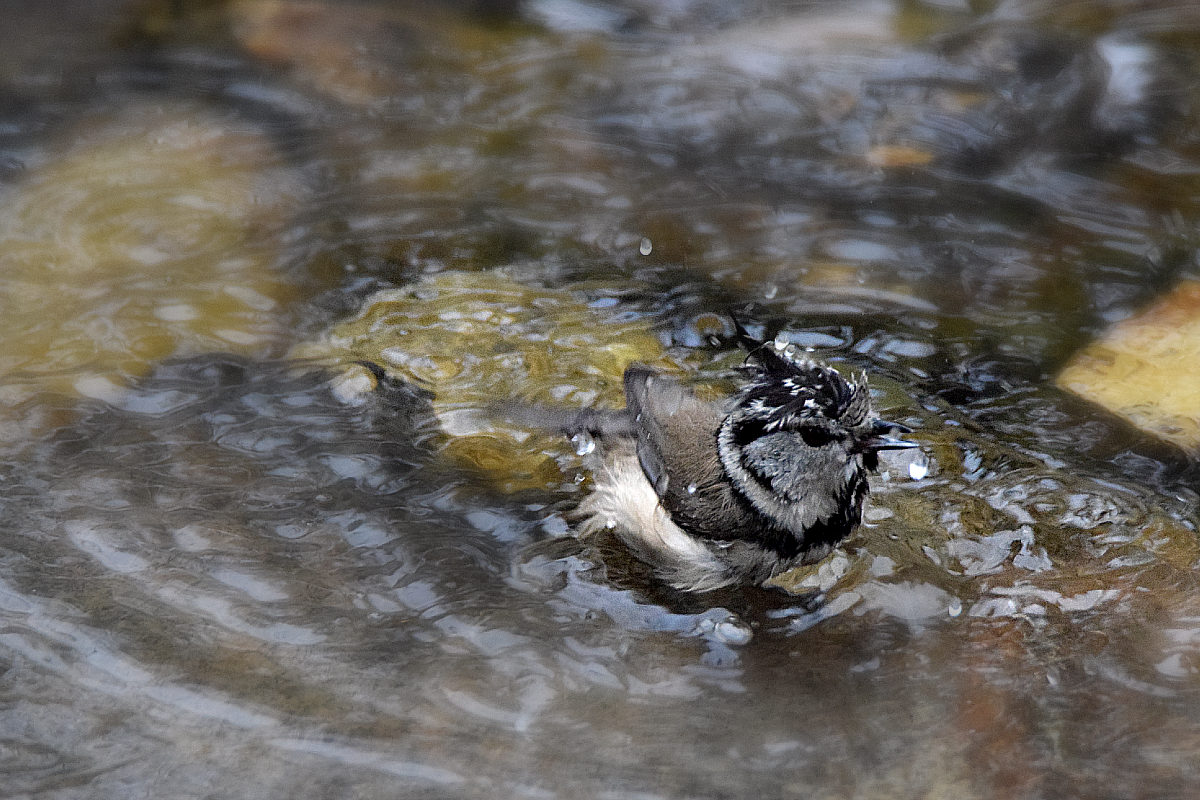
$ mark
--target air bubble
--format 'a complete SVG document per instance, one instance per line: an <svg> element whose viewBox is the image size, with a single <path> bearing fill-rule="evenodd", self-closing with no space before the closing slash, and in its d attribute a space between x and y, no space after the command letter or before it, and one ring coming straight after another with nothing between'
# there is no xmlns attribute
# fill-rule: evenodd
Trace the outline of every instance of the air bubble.
<svg viewBox="0 0 1200 800"><path fill-rule="evenodd" d="M647 237L642 237L639 247L639 252L644 256L650 255L653 249L653 242Z"/></svg>
<svg viewBox="0 0 1200 800"><path fill-rule="evenodd" d="M686 490L689 495L694 495L697 490L697 485L691 482L686 488Z"/></svg>

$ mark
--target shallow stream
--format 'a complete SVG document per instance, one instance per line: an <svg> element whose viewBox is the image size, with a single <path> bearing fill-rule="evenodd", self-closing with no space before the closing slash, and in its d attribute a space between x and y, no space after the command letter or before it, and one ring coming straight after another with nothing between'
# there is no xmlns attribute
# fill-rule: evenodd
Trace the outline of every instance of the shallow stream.
<svg viewBox="0 0 1200 800"><path fill-rule="evenodd" d="M1055 386L1054 377L1075 351L1185 278L1200 278L1200 136L1195 112L1200 5L1145 2L778 2L530 0L519 2L17 2L0 31L0 795L43 798L901 798L1190 798L1200 786L1200 504L1192 458ZM759 335L778 336L841 367L869 372L881 412L913 427L928 469L895 456L875 479L865 525L820 566L783 576L778 586L689 597L662 588L614 542L573 538L571 513L588 483L574 446L492 420L483 409L504 397L575 407L618 403L621 368L640 359L720 389L740 361L726 312L735 308ZM366 356L386 364L392 378L374 383L345 364Z"/></svg>

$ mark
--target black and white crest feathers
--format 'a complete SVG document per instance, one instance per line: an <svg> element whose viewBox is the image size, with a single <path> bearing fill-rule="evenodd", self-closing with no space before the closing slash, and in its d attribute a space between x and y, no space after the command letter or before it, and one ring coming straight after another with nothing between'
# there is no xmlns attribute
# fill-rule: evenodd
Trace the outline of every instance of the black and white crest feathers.
<svg viewBox="0 0 1200 800"><path fill-rule="evenodd" d="M739 323L735 323L740 344L748 351L747 362L748 382L739 393L739 404L748 418L759 420L767 430L781 430L803 425L837 422L846 428L855 428L865 423L870 413L870 394L865 374L861 374L856 380L848 380L831 367L802 357L790 346L781 348L774 342L765 343L750 336Z"/></svg>

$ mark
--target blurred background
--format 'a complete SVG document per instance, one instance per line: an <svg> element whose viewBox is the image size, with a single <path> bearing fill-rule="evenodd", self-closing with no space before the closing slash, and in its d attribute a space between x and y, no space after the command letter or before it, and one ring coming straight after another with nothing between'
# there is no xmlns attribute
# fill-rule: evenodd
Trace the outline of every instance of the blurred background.
<svg viewBox="0 0 1200 800"><path fill-rule="evenodd" d="M0 782L11 797L1189 798L1200 779L1200 593L1196 453L1200 447L1200 136L1196 122L1200 4L1170 2L654 0L354 0L9 0L0 37ZM488 417L486 406L504 397L572 407L619 405L622 368L645 361L720 391L740 362L728 309L762 335L871 377L877 410L912 427L923 448L891 456L875 480L864 526L825 561L757 588L688 597L661 587L613 541L574 539L571 512L589 483L574 445Z"/></svg>

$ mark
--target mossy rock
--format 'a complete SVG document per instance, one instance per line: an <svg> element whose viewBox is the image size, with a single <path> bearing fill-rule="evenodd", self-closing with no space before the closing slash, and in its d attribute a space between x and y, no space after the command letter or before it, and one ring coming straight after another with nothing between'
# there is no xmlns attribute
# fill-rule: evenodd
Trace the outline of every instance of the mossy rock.
<svg viewBox="0 0 1200 800"><path fill-rule="evenodd" d="M146 373L154 363L167 356L213 350L260 356L286 339L280 311L294 293L278 269L283 236L301 202L304 188L264 132L224 119L198 105L136 106L82 123L72 140L15 184L0 191L0 265L6 289L0 297L0 333L5 345L0 360L0 375L18 376L27 393L45 389L93 395L119 391L126 380Z"/></svg>
<svg viewBox="0 0 1200 800"><path fill-rule="evenodd" d="M521 283L502 270L478 272L448 271L403 288L382 291L368 298L359 315L334 327L323 342L300 349L299 355L369 361L434 391L434 407L448 436L446 450L452 457L495 478L505 490L558 485L565 479L557 458L569 453L561 437L517 427L505 422L500 408L511 401L570 408L623 406L622 375L629 363L644 362L678 370L666 357L663 346L640 316L622 313L607 299L589 299L588 287L550 288Z"/></svg>

